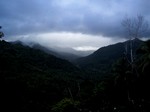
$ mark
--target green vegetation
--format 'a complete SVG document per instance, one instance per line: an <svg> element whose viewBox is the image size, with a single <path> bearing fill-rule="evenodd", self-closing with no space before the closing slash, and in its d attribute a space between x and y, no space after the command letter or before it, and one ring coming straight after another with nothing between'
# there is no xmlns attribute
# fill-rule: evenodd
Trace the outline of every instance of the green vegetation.
<svg viewBox="0 0 150 112"><path fill-rule="evenodd" d="M74 111L78 111L77 106L81 103L78 101L72 101L74 100L67 98L65 98L63 99L59 102L53 106L51 110L54 112L67 112Z"/></svg>
<svg viewBox="0 0 150 112"><path fill-rule="evenodd" d="M150 75L150 41L143 42L136 39L137 43L134 50L135 54L134 68L131 66L126 57L123 53L125 43L121 43L102 48L97 51L92 55L81 59L76 63L80 68L75 66L69 62L55 57L40 50L34 49L27 46L24 46L20 43L9 43L5 41L0 41L0 71L1 93L1 104L3 111L30 112L90 112L88 111L95 112L149 112L150 100L149 92L150 78L149 73Z"/></svg>
<svg viewBox="0 0 150 112"><path fill-rule="evenodd" d="M92 54L86 57L80 58L77 60L76 64L81 68L86 71L86 73L91 75L92 73L92 77L100 77L105 75L105 76L109 75L107 76L113 75L111 69L112 68L114 63L116 63L117 60L121 58L126 56L127 57L131 56L130 55L129 53L125 54L125 49L127 45L128 52L130 48L130 41L126 41L126 42L119 43L112 45L108 45L110 46L103 47L99 49ZM142 43L144 42L138 39L134 39L133 41L132 39L133 47L133 53L135 57L133 58L135 58L139 55L135 55L137 48L138 50Z"/></svg>

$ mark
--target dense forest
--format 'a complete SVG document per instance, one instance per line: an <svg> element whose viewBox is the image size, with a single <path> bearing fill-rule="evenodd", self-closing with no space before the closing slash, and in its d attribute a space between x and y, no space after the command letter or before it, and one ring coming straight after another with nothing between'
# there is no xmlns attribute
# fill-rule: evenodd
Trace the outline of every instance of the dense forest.
<svg viewBox="0 0 150 112"><path fill-rule="evenodd" d="M124 53L124 46L128 44L132 40L120 43L119 43L101 48L89 56L77 59L72 63L68 61L54 56L39 49L35 49L24 45L20 43L14 43L3 41L5 40L0 41L0 71L1 93L1 112L5 111L26 112L149 112L150 100L149 92L150 78L149 73L150 75L150 40L143 41L136 39L132 41L134 44L133 52L134 56L134 60L132 64L127 58L131 56L127 53Z"/></svg>

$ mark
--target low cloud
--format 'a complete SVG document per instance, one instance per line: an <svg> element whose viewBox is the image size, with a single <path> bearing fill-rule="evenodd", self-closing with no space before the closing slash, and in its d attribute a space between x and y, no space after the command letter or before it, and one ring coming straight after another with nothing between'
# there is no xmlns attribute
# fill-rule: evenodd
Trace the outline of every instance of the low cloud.
<svg viewBox="0 0 150 112"><path fill-rule="evenodd" d="M118 38L122 39L125 38L125 32L121 24L122 20L127 16L130 17L134 17L138 14L143 15L145 19L150 23L150 17L149 8L150 0L120 0L122 1L114 0L105 1L103 0L80 0L82 1L74 0L32 0L28 1L22 0L1 0L0 7L0 25L3 26L3 32L4 30L6 40L15 40L20 39L25 41L29 40L34 41L41 43L46 43L46 45L51 45L55 44L56 45L76 47L87 46L98 47L105 44L102 44L101 40L105 41L105 39L109 39L117 42ZM150 37L150 32L148 31L145 37ZM107 41L106 44L107 46Z"/></svg>
<svg viewBox="0 0 150 112"><path fill-rule="evenodd" d="M44 33L27 35L23 35L15 37L11 37L11 42L12 40L14 41L19 40L26 43L38 43L42 45L43 46L50 48L54 47L59 48L59 47L66 48L72 48L76 50L83 50L81 51L90 50L95 50L103 46L118 42L125 40L120 38L116 39L114 39L107 37L93 35L89 35L80 33L62 32L56 32L54 33ZM10 41L9 39L8 41Z"/></svg>
<svg viewBox="0 0 150 112"><path fill-rule="evenodd" d="M89 50L94 51L100 48L98 47L86 46L81 46L79 47L74 47L73 49L77 50L78 51L91 51Z"/></svg>

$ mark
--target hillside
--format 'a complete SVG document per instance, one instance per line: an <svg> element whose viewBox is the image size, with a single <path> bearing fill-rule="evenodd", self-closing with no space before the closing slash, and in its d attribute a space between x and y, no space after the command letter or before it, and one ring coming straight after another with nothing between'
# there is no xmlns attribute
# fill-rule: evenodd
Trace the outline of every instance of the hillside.
<svg viewBox="0 0 150 112"><path fill-rule="evenodd" d="M9 42L2 41L0 44L1 65L3 68L4 69L0 69L4 71L6 68L8 72L8 68L9 69L13 71L13 72L17 71L18 72L22 72L24 70L28 71L28 69L33 68L33 69L45 72L48 71L55 69L58 70L62 70L66 72L71 71L75 71L73 70L78 69L69 62L65 60L61 59L49 54L42 52L44 51L33 49L27 46L23 46L23 45L19 43L15 44L7 43Z"/></svg>
<svg viewBox="0 0 150 112"><path fill-rule="evenodd" d="M5 41L0 41L0 70L1 92L1 104L3 104L4 110L10 109L16 111L32 111L33 108L35 112L35 110L38 111L46 111L47 109L47 104L51 105L52 104L58 101L63 98L64 94L63 92L65 88L72 87L73 84L78 80L80 80L79 75L80 77L80 73L82 74L79 69L69 62L65 60L61 59L58 58L52 55L46 53L40 50L38 50L25 46L20 43L9 43ZM7 106L10 108L5 108Z"/></svg>
<svg viewBox="0 0 150 112"><path fill-rule="evenodd" d="M80 59L82 63L77 62L83 66L80 65L80 69L76 67L66 60L60 59L54 56L37 49L31 48L20 43L9 43L5 41L0 41L0 69L1 95L0 99L2 112L12 111L19 112L90 112L88 111L97 112L149 112L150 100L149 94L150 94L149 88L150 82L150 69L149 71L150 63L150 41L145 42L138 40L133 40L135 48L134 50L140 55L135 55L137 56L133 66L129 63L126 58L120 58L124 56L122 54L124 45L128 45L129 41L108 46L99 49L99 50L87 57ZM100 77L95 77L95 75L101 76L107 74L107 77L104 78ZM89 64L93 62L95 65L94 67ZM112 65L113 63L113 71L110 72ZM99 62L95 63L100 60L102 64L98 64ZM104 68L97 68L102 67Z"/></svg>
<svg viewBox="0 0 150 112"><path fill-rule="evenodd" d="M45 47L38 44L34 44L33 43L32 48L37 49L44 51L44 52L55 56L59 58L67 60L71 62L80 57L82 56L77 55L67 52L61 52L63 51L59 52L61 51L57 51L51 48L51 50L49 47L49 49Z"/></svg>
<svg viewBox="0 0 150 112"><path fill-rule="evenodd" d="M109 72L107 71L112 70L107 68L111 68L116 61L120 58L124 57L125 49L126 45L129 53L130 42L128 41L124 41L126 42L122 42L115 44L106 46L99 49L92 54L88 56L80 58L77 61L76 59L76 64L81 68L85 70L90 72L94 72L100 74L107 74L106 71ZM144 42L138 39L134 39L136 40L132 40L133 46L133 53L135 56L136 52L136 51L140 46L140 45Z"/></svg>

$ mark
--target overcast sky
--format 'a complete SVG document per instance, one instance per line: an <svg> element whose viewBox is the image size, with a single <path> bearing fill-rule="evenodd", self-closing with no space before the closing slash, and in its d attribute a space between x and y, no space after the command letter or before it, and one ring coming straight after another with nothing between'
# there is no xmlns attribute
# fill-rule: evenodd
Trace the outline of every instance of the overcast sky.
<svg viewBox="0 0 150 112"><path fill-rule="evenodd" d="M138 14L142 15L145 19L150 25L150 0L0 0L0 25L4 28L0 29L5 33L5 40L21 40L25 42L37 42L45 46L52 47L50 46L65 47L70 47L74 48L78 50L85 50L96 49L103 46L121 41L123 41L125 36L125 32L123 27L121 24L122 20L126 17L134 17L138 15ZM147 38L148 38L150 33L148 33Z"/></svg>

